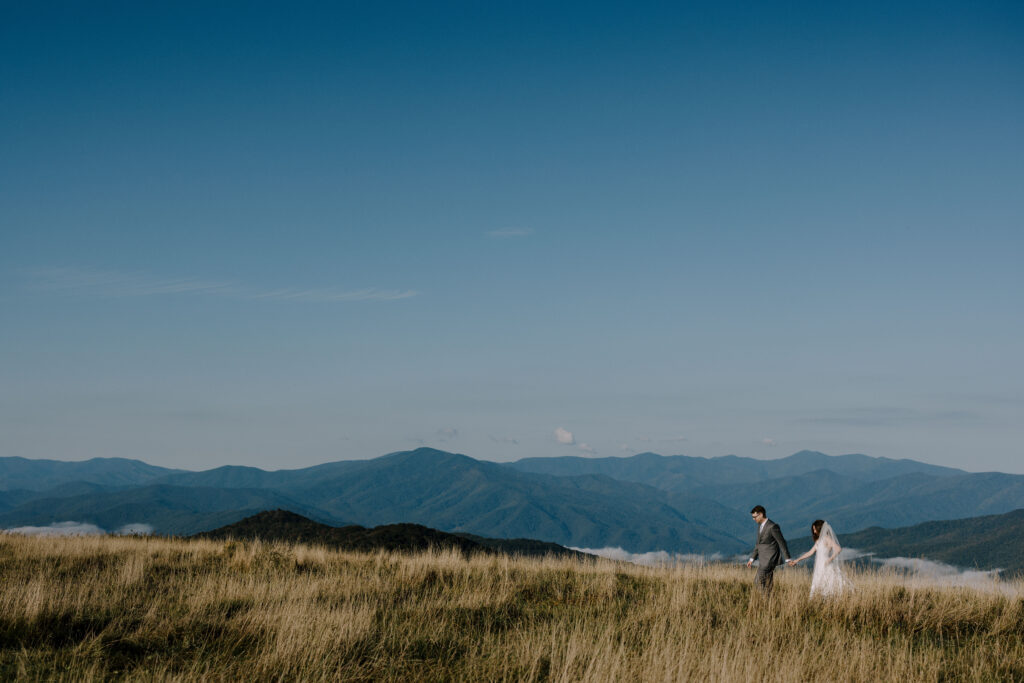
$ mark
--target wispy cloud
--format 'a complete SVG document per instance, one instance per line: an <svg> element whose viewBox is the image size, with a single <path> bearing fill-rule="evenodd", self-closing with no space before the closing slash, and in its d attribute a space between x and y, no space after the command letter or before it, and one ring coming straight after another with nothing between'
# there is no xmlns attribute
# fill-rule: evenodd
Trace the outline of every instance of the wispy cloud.
<svg viewBox="0 0 1024 683"><path fill-rule="evenodd" d="M760 440L761 444L766 446L773 447L777 445L777 443L773 438L765 437Z"/></svg>
<svg viewBox="0 0 1024 683"><path fill-rule="evenodd" d="M198 295L253 300L316 302L329 303L379 300L383 301L404 299L417 296L418 291L368 288L350 290L338 288L291 288L261 289L230 282L196 278L161 278L146 274L78 268L40 268L24 271L26 287L37 292L108 298L142 297L168 295Z"/></svg>
<svg viewBox="0 0 1024 683"><path fill-rule="evenodd" d="M506 239L524 237L528 236L534 233L534 230L529 228L504 228L490 231L486 233L489 237L496 239Z"/></svg>
<svg viewBox="0 0 1024 683"><path fill-rule="evenodd" d="M497 443L515 445L519 445L519 441L516 439L508 436L498 437L493 435L489 435L489 437L493 442Z"/></svg>

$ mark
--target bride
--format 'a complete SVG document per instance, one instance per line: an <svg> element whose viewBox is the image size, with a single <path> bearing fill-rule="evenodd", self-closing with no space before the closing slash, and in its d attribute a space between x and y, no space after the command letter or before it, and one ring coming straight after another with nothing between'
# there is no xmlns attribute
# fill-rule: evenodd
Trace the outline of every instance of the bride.
<svg viewBox="0 0 1024 683"><path fill-rule="evenodd" d="M825 520L814 520L811 529L815 544L811 549L799 557L788 561L789 566L794 566L801 561L817 553L812 579L810 595L814 597L819 595L825 597L837 595L853 587L843 574L839 555L842 549L832 528Z"/></svg>

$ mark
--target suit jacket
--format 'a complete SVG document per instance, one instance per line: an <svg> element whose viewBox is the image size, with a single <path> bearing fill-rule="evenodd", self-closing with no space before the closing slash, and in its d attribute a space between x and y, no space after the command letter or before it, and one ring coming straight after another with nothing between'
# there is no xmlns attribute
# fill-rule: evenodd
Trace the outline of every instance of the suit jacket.
<svg viewBox="0 0 1024 683"><path fill-rule="evenodd" d="M755 547L751 557L756 560L760 559L760 566L770 570L783 563L782 556L789 560L790 554L786 542L782 534L780 527L769 519L764 525L763 529L759 530Z"/></svg>

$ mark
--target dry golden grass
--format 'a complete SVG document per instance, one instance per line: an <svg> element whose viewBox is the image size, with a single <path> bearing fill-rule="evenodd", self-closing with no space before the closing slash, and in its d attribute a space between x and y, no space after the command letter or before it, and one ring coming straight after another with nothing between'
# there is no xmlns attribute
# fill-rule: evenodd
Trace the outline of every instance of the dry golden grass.
<svg viewBox="0 0 1024 683"><path fill-rule="evenodd" d="M417 555L342 553L302 546L116 537L34 538L0 534L0 678L35 680L315 680L648 681L695 680L780 681L855 681L1024 680L1024 601L1019 583L1006 593L908 587L891 574L856 574L857 593L835 602L809 601L809 575L789 570L777 572L775 594L768 603L752 591L752 572L733 566L647 568L604 561L535 560L436 553Z"/></svg>

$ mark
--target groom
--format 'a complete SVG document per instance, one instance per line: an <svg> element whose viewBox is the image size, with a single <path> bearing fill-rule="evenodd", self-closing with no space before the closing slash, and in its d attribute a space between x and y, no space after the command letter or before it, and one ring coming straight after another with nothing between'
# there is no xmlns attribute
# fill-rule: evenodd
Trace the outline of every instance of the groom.
<svg viewBox="0 0 1024 683"><path fill-rule="evenodd" d="M775 567L782 564L781 554L784 554L786 559L790 559L790 554L785 540L778 525L767 518L765 508L758 504L751 511L752 518L759 527L757 539L753 553L747 563L747 568L751 567L755 560L760 559L759 566L755 579L755 585L767 596L771 594L773 583L773 576Z"/></svg>

